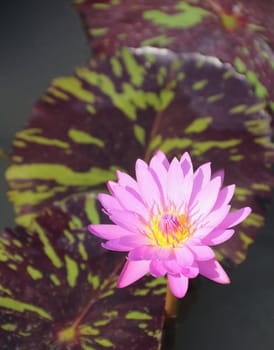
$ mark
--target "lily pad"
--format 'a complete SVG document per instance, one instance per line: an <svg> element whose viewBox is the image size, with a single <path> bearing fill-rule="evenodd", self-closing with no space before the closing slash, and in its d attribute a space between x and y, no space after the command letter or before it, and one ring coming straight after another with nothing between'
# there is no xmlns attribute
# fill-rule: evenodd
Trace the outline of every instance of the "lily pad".
<svg viewBox="0 0 274 350"><path fill-rule="evenodd" d="M256 196L269 197L273 181L270 166L274 153L271 141L270 117L262 108L266 102L254 94L251 84L228 64L224 64L216 58L193 54L179 54L163 49L141 49L131 50L124 48L112 56L91 60L88 65L77 69L75 75L54 80L47 92L34 107L32 118L26 127L16 135L12 157L13 161L6 174L11 187L9 195L15 206L18 222L26 226L45 207L72 194L87 191L94 194L104 189L103 184L106 180L115 177L114 168L123 169L132 174L135 161L138 157L148 160L156 149L161 149L171 157L188 150L194 159L196 166L211 160L215 169L225 168L226 183L236 183L238 187L235 206L250 205L254 212L242 227L242 231L218 250L220 259L224 257L236 262L243 261L247 247L253 240L256 232L263 223L263 212L255 200Z"/></svg>
<svg viewBox="0 0 274 350"><path fill-rule="evenodd" d="M7 230L0 236L0 272L1 276L0 291L0 349L45 349L96 350L109 348L114 349L159 349L163 318L163 305L165 290L165 279L155 280L147 276L133 287L124 289L116 289L116 281L124 260L122 255L107 252L100 247L100 242L84 230L88 222L98 220L99 216L94 198L87 196L76 196L49 208L39 215L28 230L22 227Z"/></svg>
<svg viewBox="0 0 274 350"><path fill-rule="evenodd" d="M177 52L190 53L198 53L219 58L222 62L230 62L238 72L244 74L253 86L257 96L269 99L269 106L274 109L273 79L274 75L274 30L272 16L268 15L274 12L274 1L264 1L250 0L247 7L246 2L235 0L212 0L204 1L178 0L162 1L156 0L148 2L131 0L117 1L77 0L74 5L81 15L86 29L90 45L95 54L112 54L122 47L135 47L150 46L170 49Z"/></svg>

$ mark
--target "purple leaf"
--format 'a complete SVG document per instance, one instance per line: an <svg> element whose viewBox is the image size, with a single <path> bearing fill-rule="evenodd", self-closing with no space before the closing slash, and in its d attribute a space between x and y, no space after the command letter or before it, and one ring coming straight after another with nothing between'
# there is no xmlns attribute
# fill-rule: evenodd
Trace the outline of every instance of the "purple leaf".
<svg viewBox="0 0 274 350"><path fill-rule="evenodd" d="M150 46L168 48L177 52L190 53L194 52L217 57L222 61L231 63L239 73L244 74L254 87L256 95L260 97L270 97L270 106L274 106L273 78L274 74L274 39L273 19L269 14L274 13L274 1L264 1L250 0L247 7L244 1L229 0L187 1L171 0L163 2L158 0L147 2L141 0L137 1L129 0L115 2L111 1L84 0L75 3L75 7L80 13L87 31L90 45L95 54L112 54L118 49L125 46L131 47Z"/></svg>
<svg viewBox="0 0 274 350"><path fill-rule="evenodd" d="M248 244L253 241L255 233L263 223L263 214L255 199L259 195L269 198L273 179L269 166L273 158L273 147L271 143L270 116L261 109L265 102L254 94L251 85L228 64L224 64L216 58L193 54L178 54L162 49L139 49L131 51L124 48L111 57L92 60L88 66L77 69L75 76L59 78L53 81L46 94L34 107L34 115L25 129L18 133L14 142L13 163L6 173L11 187L9 195L15 206L18 217L18 222L27 226L32 218L44 207L71 194L86 191L97 193L102 187L104 182L114 176L114 168L121 168L132 173L134 163L138 157L148 159L159 147L171 157L188 150L196 162L196 166L210 160L216 170L224 167L227 184L236 183L238 190L234 206L250 205L254 211L238 236L219 249L221 256L239 262L244 258Z"/></svg>
<svg viewBox="0 0 274 350"><path fill-rule="evenodd" d="M1 259L0 264L1 281L0 288L0 349L7 349L46 349L103 349L107 348L132 349L158 349L160 342L163 318L163 296L165 292L166 279L154 280L147 277L130 288L116 289L116 281L124 259L122 255L106 252L100 246L99 241L86 232L85 227L92 219L98 220L95 200L88 196L76 196L58 205L49 208L39 215L28 230L21 227L5 231L0 238Z"/></svg>

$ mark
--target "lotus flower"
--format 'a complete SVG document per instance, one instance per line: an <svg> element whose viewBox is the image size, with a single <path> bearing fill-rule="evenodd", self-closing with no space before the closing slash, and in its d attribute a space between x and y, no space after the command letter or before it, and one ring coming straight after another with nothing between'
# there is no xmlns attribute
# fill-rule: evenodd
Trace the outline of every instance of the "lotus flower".
<svg viewBox="0 0 274 350"><path fill-rule="evenodd" d="M215 254L211 247L222 243L230 238L234 233L233 227L243 221L251 212L250 208L246 207L230 212L231 207L229 203L234 193L235 185L226 186L222 188L223 178L223 171L211 175L211 163L202 164L194 173L192 162L188 153L184 153L180 160L174 157L170 164L164 153L159 150L148 164L140 159L136 160L136 180L124 172L117 171L118 182L108 181L108 188L112 195L100 193L98 197L106 213L114 224L104 224L90 225L89 230L95 235L108 241L101 245L108 250L128 252L127 259L117 283L117 287L126 287L142 277L149 272L153 277L167 276L169 287L172 293L177 297L182 297L186 294L188 287L188 280L200 274L218 283L226 284L230 282L229 278L226 273L216 259Z"/></svg>

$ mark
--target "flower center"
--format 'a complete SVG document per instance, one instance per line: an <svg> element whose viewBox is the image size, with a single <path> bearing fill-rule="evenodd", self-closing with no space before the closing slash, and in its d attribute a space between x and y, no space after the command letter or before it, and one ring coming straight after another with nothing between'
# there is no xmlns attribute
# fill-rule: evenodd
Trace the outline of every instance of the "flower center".
<svg viewBox="0 0 274 350"><path fill-rule="evenodd" d="M157 216L152 217L150 228L148 235L154 245L165 247L175 247L179 246L179 244L183 242L190 236L192 231L190 226L185 215L177 215L173 213L164 213L164 214Z"/></svg>
<svg viewBox="0 0 274 350"><path fill-rule="evenodd" d="M161 218L158 226L160 231L165 235L172 234L179 230L181 225L180 221L177 216L167 213L169 214L164 214Z"/></svg>

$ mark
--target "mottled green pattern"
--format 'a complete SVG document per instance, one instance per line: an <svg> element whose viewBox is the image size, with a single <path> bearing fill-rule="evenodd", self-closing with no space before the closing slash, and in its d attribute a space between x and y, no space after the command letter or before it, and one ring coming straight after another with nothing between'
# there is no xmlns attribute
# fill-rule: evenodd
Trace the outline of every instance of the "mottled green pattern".
<svg viewBox="0 0 274 350"><path fill-rule="evenodd" d="M269 168L269 163L273 157L273 145L270 141L270 117L263 111L265 100L256 96L247 82L230 67L213 58L195 54L179 55L172 52L159 49L137 49L136 51L123 48L113 56L92 60L88 66L78 68L74 77L63 77L55 80L45 95L35 108L36 113L26 129L18 133L14 143L13 162L6 173L11 186L9 196L15 206L18 223L25 225L44 207L73 193L88 191L94 195L103 188L104 181L115 177L115 167L131 172L135 161L139 157L147 159L159 148L166 152L169 156L179 155L187 149L194 158L195 165L211 160L215 169L225 168L227 182L236 184L246 191L238 195L234 206L252 205L255 215L263 215L255 201L255 195L269 196L271 189L261 189L253 185L262 181L270 186L273 181ZM233 239L218 250L221 256L240 263L248 247L242 239L243 235L236 235ZM244 233L252 240L257 228L252 222L244 227ZM70 81L79 89L68 89L65 83ZM94 216L94 210L89 207L90 217ZM254 170L251 179L249 168ZM94 96L90 100L87 96ZM263 222L261 216L259 222Z"/></svg>
<svg viewBox="0 0 274 350"><path fill-rule="evenodd" d="M166 283L165 279L161 279L157 285L151 285L152 278L144 278L133 288L118 290L115 286L119 271L124 261L121 255L107 252L100 247L100 241L88 234L84 228L89 221L89 213L83 209L94 205L95 200L88 196L76 196L41 213L27 230L18 227L13 230L7 230L0 239L0 249L1 253L0 266L1 281L0 286L0 348L25 350L34 349L66 349L77 350L114 348L127 349L131 342L139 345L133 349L147 348L157 349L160 341L163 310L163 297ZM138 293L139 289L147 292L146 294ZM144 328L140 335L140 327Z"/></svg>
<svg viewBox="0 0 274 350"><path fill-rule="evenodd" d="M197 6L192 6L183 1L179 1L174 7L176 10L176 14L169 14L163 11L159 10L145 10L143 14L143 18L148 21L151 22L157 26L161 26L164 28L172 29L179 28L191 28L196 25L203 21L203 17L208 16L210 13Z"/></svg>
<svg viewBox="0 0 274 350"><path fill-rule="evenodd" d="M190 1L182 0L171 0L166 3L160 0L149 2L129 0L114 2L110 0L104 2L104 8L98 6L97 0L84 0L80 3L76 2L75 7L82 14L90 39L90 45L96 54L112 53L124 46L132 47L151 46L166 48L185 53L194 52L216 57L233 65L239 73L243 73L253 86L256 96L266 98L269 105L274 102L273 82L274 74L274 29L272 17L268 15L274 12L274 1L267 1L249 0L247 7L243 1L231 0Z"/></svg>

